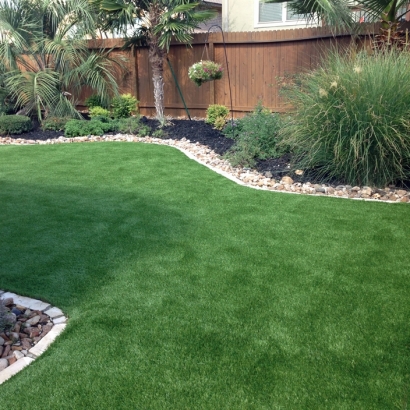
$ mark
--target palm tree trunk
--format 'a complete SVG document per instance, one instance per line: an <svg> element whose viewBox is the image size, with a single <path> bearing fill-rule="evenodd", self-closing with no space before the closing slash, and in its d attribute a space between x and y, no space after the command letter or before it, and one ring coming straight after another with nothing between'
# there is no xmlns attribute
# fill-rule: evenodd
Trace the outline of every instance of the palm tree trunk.
<svg viewBox="0 0 410 410"><path fill-rule="evenodd" d="M152 70L153 76L154 95L156 114L156 118L161 121L163 120L164 116L164 87L163 72L164 52L158 45L158 38L150 38L149 45L149 59Z"/></svg>
<svg viewBox="0 0 410 410"><path fill-rule="evenodd" d="M161 6L154 1L151 4L148 11L151 29L150 29L148 41L149 49L149 59L153 74L154 97L156 112L156 117L159 121L163 121L164 117L164 82L163 77L164 49L159 46L159 36L153 33L153 28L156 27L159 22L162 11Z"/></svg>

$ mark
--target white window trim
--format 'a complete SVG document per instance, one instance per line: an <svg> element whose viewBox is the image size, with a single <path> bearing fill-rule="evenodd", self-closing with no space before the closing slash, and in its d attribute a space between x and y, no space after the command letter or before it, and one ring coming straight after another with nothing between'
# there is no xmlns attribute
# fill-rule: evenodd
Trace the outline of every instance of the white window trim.
<svg viewBox="0 0 410 410"><path fill-rule="evenodd" d="M259 22L259 8L260 0L254 0L254 28L282 27L291 26L306 26L308 22L306 19L300 20L286 20L287 12L287 4L284 4L282 8L282 22L277 21L267 22Z"/></svg>

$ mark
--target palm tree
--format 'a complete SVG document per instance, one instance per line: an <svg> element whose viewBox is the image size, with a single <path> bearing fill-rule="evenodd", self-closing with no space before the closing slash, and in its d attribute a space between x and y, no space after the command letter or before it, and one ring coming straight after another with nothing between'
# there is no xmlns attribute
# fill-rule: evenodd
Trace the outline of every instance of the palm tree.
<svg viewBox="0 0 410 410"><path fill-rule="evenodd" d="M287 2L289 8L297 14L301 14L306 15L312 19L325 22L328 25L352 29L358 26L357 22L354 18L352 6L353 2L349 0L291 0ZM395 37L400 20L407 14L407 6L410 0L358 0L355 4L366 12L367 21L372 22L382 21L381 32L383 36L389 29L391 37ZM268 3L278 3L283 2L280 0L264 0Z"/></svg>
<svg viewBox="0 0 410 410"><path fill-rule="evenodd" d="M118 94L112 63L103 52L92 53L87 49L86 38L95 32L95 16L87 0L1 0L0 5L0 78L2 78L5 92L12 97L22 113L27 114L35 113L40 122L44 115L73 116L78 115L75 106L76 98L84 85L90 86L106 100L112 94Z"/></svg>
<svg viewBox="0 0 410 410"><path fill-rule="evenodd" d="M100 20L106 22L101 30L113 30L122 31L128 39L126 45L145 44L149 46L149 59L153 74L154 96L157 120L164 122L164 89L163 72L164 58L169 49L171 39L186 43L192 41L192 33L199 23L207 20L213 17L214 13L210 11L198 9L199 3L189 0L94 0L93 4L100 8L104 14ZM134 34L129 38L126 33L130 26L134 27Z"/></svg>

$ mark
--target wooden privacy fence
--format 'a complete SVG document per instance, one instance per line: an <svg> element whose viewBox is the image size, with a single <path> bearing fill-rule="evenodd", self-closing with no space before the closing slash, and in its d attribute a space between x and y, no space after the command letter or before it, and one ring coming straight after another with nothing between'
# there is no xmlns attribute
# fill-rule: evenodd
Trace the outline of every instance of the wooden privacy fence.
<svg viewBox="0 0 410 410"><path fill-rule="evenodd" d="M322 55L334 47L343 48L351 43L352 37L348 34L334 35L328 27L252 32L224 33L231 84L234 116L239 117L252 110L259 101L275 112L285 112L288 108L279 91L278 78L315 68L320 61ZM176 43L172 44L168 56L176 76L191 115L195 117L205 117L205 112L210 104L223 104L230 108L230 96L222 33L209 33L207 50L204 49L206 34L195 34L191 47ZM125 75L118 73L118 80L121 92L133 94L138 100L141 114L150 116L155 114L152 74L149 63L147 46L121 52L122 40L115 39L89 41L89 48L98 48L113 49L112 55L116 57L120 55L128 57L128 71ZM223 65L224 73L223 79L206 83L198 88L188 77L188 68L194 63L207 58L208 53L209 58ZM165 101L165 115L187 117L184 107L168 65L164 61ZM378 27L374 25L366 25L367 34L371 36Z"/></svg>

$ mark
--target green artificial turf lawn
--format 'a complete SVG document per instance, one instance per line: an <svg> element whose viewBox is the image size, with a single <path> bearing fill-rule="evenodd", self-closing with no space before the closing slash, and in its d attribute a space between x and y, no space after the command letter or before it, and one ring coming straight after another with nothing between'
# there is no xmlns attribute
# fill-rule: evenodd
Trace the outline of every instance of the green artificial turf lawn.
<svg viewBox="0 0 410 410"><path fill-rule="evenodd" d="M0 409L408 409L410 375L410 245L410 205L352 201L333 198L300 196L261 191L239 186L193 161L171 147L124 143L98 143L37 146L0 146L0 288L47 301L63 309L70 318L66 330L38 360L0 387Z"/></svg>

